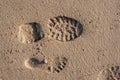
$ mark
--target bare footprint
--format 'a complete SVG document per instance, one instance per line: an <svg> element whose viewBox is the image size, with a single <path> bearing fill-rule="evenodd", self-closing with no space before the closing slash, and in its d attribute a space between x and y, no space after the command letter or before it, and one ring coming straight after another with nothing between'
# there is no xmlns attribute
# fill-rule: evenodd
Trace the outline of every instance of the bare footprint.
<svg viewBox="0 0 120 80"><path fill-rule="evenodd" d="M102 70L99 74L97 78L97 80L120 80L120 66L112 66L112 67L105 69Z"/></svg>
<svg viewBox="0 0 120 80"><path fill-rule="evenodd" d="M35 42L39 40L43 37L43 33L41 29L41 28L38 23L33 22L31 23L26 23L19 26L19 32L18 37L19 41L26 44L27 43L31 43Z"/></svg>
<svg viewBox="0 0 120 80"><path fill-rule="evenodd" d="M79 24L81 23L76 20L68 17L62 16L57 16L57 17L50 19L48 24L49 30L49 37L56 40L63 41L63 42L72 40L76 38L81 35L81 34L83 30L83 28L81 24Z"/></svg>
<svg viewBox="0 0 120 80"><path fill-rule="evenodd" d="M68 61L69 60L65 57L59 57L55 58L53 63L48 67L49 71L53 73L58 73L62 71L62 69L63 71L66 66Z"/></svg>
<svg viewBox="0 0 120 80"><path fill-rule="evenodd" d="M47 68L48 64L46 63L48 63L46 59L45 59L41 61L38 60L40 59L35 58L32 58L25 60L25 64L26 68L31 69L43 69Z"/></svg>

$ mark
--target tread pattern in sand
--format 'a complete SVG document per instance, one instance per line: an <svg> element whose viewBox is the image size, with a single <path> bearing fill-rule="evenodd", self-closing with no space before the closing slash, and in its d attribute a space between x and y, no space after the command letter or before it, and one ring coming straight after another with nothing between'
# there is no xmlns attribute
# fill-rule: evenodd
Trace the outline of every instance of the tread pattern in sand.
<svg viewBox="0 0 120 80"><path fill-rule="evenodd" d="M50 19L48 24L49 28L49 37L56 40L63 41L63 42L73 40L79 36L81 35L83 28L81 24L79 24L81 23L76 20L68 17L62 16L57 16L57 17Z"/></svg>
<svg viewBox="0 0 120 80"><path fill-rule="evenodd" d="M62 72L60 71L64 70L65 66L66 67L68 60L66 57L60 57L62 58L58 57L56 58L55 58L54 62L52 64L49 68L50 72L57 73Z"/></svg>
<svg viewBox="0 0 120 80"><path fill-rule="evenodd" d="M112 67L102 70L98 76L97 80L120 80L120 66L112 66Z"/></svg>
<svg viewBox="0 0 120 80"><path fill-rule="evenodd" d="M31 43L35 42L39 40L43 37L43 34L41 28L38 23L32 22L34 23L26 23L19 26L19 34L18 35L19 41L26 44L27 43Z"/></svg>

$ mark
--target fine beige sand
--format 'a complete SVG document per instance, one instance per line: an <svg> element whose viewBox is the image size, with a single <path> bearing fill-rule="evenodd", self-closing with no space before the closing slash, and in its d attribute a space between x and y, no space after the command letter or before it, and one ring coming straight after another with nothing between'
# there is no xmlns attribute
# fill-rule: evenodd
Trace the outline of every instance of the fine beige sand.
<svg viewBox="0 0 120 80"><path fill-rule="evenodd" d="M120 19L120 0L0 0L0 80L119 80L120 76ZM53 37L49 37L49 20L59 16L63 16L77 20L81 24L83 28L83 33L78 36L75 39L69 40L64 39L63 41L59 40ZM28 27L31 25L24 27L26 23L34 23L38 23L41 31L40 33L37 26L34 31L35 33L32 32L32 28ZM38 35L39 37L34 38L33 35L38 33ZM72 24L70 23L66 22L66 24ZM42 33L44 36L40 36ZM23 26L22 28L19 26ZM68 35L70 34L65 33ZM74 20L73 21L74 26ZM111 76L109 76L112 75L112 79ZM57 37L60 38L62 37Z"/></svg>

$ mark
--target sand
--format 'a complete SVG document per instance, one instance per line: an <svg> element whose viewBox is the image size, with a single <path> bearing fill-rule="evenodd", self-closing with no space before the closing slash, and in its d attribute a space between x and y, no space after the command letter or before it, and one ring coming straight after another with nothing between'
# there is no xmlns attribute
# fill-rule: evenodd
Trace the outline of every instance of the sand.
<svg viewBox="0 0 120 80"><path fill-rule="evenodd" d="M120 0L0 0L0 80L100 80L110 80L104 78L104 79L100 76L101 72L105 69L109 69L109 67L116 66L120 66L120 10ZM65 16L77 20L83 26L83 30L81 35L72 40L68 40L60 41L55 38L49 37L49 20L58 16ZM44 37L40 38L39 40L28 43L20 40L18 35L20 31L20 25L28 23L34 23L32 22L38 23L44 34ZM24 34L21 36L35 35L31 32L30 34ZM119 67L114 72L120 74ZM112 74L115 78L114 79L120 78L120 76L115 77L115 74ZM35 40L34 37L31 37L32 40ZM27 38L23 38L27 40L31 38ZM72 24L66 22L65 24ZM65 33L69 36L70 34ZM103 75L106 77L106 75L102 74Z"/></svg>

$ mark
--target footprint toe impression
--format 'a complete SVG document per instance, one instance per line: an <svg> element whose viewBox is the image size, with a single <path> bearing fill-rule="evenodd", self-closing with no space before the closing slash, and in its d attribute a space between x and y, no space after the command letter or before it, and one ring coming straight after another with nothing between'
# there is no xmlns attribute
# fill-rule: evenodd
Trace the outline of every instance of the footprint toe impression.
<svg viewBox="0 0 120 80"><path fill-rule="evenodd" d="M83 31L83 27L82 27L81 23L74 19L68 17L62 16L58 16L56 17L55 17L49 20L48 24L49 30L49 37L56 40L64 42L68 41L73 40L81 35L82 31Z"/></svg>

